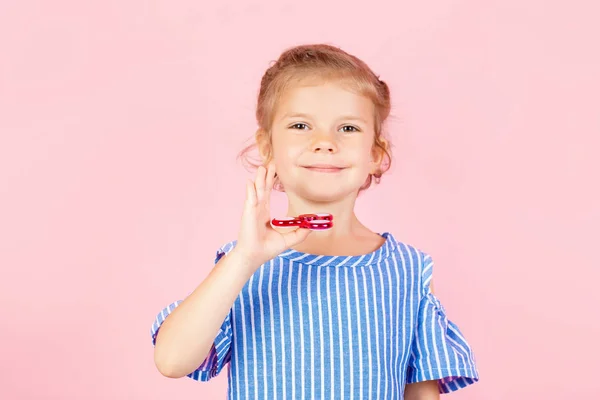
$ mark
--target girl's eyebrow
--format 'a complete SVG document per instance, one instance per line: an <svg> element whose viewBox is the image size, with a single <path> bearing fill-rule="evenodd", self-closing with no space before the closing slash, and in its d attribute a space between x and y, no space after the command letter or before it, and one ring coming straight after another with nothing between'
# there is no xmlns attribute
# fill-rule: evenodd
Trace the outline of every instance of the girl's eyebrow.
<svg viewBox="0 0 600 400"><path fill-rule="evenodd" d="M308 114L300 113L287 113L282 116L281 120L292 118L297 118L310 119L310 117Z"/></svg>
<svg viewBox="0 0 600 400"><path fill-rule="evenodd" d="M282 116L281 120L287 119L290 118L296 118L311 119L311 118L308 114L302 113L287 113ZM362 118L358 116L350 115L345 115L340 117L339 116L338 120L349 120L361 122L367 125L367 121Z"/></svg>
<svg viewBox="0 0 600 400"><path fill-rule="evenodd" d="M339 120L349 120L361 122L365 124L367 124L367 121L360 117L351 115L347 115L339 118Z"/></svg>

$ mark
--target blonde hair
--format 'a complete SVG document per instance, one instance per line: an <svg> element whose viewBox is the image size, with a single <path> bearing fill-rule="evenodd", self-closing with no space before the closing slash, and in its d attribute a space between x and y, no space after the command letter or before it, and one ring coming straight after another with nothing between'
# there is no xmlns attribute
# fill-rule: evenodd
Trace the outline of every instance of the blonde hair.
<svg viewBox="0 0 600 400"><path fill-rule="evenodd" d="M380 152L382 161L379 168L374 174L370 174L360 190L366 190L373 182L379 183L381 177L389 168L391 164L391 158L389 142L384 138L383 126L391 110L390 92L386 83L378 78L367 65L360 59L336 47L324 44L315 44L297 46L284 51L273 65L267 69L262 78L257 102L256 115L258 126L254 142L242 150L239 155L245 165L256 168L261 165L265 165L272 157L270 134L277 103L287 88L297 82L304 79L319 79L327 81L335 81L346 84L358 93L368 98L373 102L375 110L374 143L374 149ZM270 143L264 155L266 159L261 158L252 162L249 155L259 142L264 142ZM275 189L284 190L276 178Z"/></svg>

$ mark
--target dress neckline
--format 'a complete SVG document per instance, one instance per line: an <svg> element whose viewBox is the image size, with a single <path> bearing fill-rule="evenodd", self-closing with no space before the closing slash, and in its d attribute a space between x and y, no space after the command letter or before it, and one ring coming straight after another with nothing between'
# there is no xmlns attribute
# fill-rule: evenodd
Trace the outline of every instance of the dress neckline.
<svg viewBox="0 0 600 400"><path fill-rule="evenodd" d="M290 248L277 256L291 261L307 265L314 265L334 267L360 267L380 263L391 255L395 249L397 245L391 233L385 232L379 235L386 239L384 243L377 249L367 254L350 256L339 255L335 256L327 255L319 255L297 251Z"/></svg>

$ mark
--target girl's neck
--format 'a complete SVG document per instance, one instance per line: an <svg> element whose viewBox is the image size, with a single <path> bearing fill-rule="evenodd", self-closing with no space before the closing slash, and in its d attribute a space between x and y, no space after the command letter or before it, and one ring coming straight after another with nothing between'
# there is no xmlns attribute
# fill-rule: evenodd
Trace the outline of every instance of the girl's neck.
<svg viewBox="0 0 600 400"><path fill-rule="evenodd" d="M324 205L319 209L304 207L293 207L291 203L288 212L288 216L294 216L307 213L329 213L333 215L333 228L321 231L314 231L301 243L293 247L293 250L303 253L332 256L352 256L368 254L380 248L385 242L385 238L369 229L359 221L352 208L338 207L334 205Z"/></svg>
<svg viewBox="0 0 600 400"><path fill-rule="evenodd" d="M287 216L294 217L302 214L319 213L327 213L333 215L333 228L324 231L314 232L310 235L333 239L337 237L342 238L356 235L361 236L370 231L359 221L354 211L354 207L356 200L356 196L352 196L333 202L312 202L292 195L288 195L288 205Z"/></svg>

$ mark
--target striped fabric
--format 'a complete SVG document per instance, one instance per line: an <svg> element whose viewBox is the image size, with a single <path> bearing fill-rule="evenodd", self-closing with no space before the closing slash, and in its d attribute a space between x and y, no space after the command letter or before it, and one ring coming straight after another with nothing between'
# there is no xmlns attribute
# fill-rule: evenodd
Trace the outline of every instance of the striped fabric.
<svg viewBox="0 0 600 400"><path fill-rule="evenodd" d="M438 380L440 393L446 393L463 388L477 381L478 375L472 350L457 326L447 318L444 308L430 290L433 262L430 256L409 245L396 241L390 233L383 233L385 244L370 254L359 256L318 256L291 250L285 252L261 266L245 285L217 334L212 349L206 359L189 377L199 381L207 381L218 374L228 365L228 399L403 399L405 384L427 380ZM172 310L179 305L178 300L165 308L157 317L151 329L153 344L161 324ZM231 241L218 250L215 262L232 250L236 243Z"/></svg>

